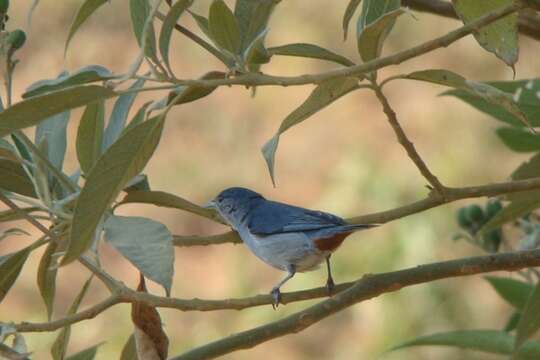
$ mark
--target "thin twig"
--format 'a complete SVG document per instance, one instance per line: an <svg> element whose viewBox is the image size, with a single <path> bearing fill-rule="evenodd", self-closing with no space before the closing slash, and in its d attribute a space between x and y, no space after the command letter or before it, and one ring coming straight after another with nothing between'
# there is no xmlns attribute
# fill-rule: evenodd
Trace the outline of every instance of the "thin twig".
<svg viewBox="0 0 540 360"><path fill-rule="evenodd" d="M417 151L413 143L408 138L398 120L395 112L392 108L382 90L374 81L373 84L373 88L376 95L383 108L383 112L386 114L388 121L392 127L399 143L401 144L406 151L409 157L414 163L420 172L433 187L438 194L444 198L445 196L445 188L439 180L429 169Z"/></svg>
<svg viewBox="0 0 540 360"><path fill-rule="evenodd" d="M507 253L475 257L423 265L399 271L374 275L366 275L349 288L318 304L274 322L241 332L194 349L172 359L173 360L210 359L243 349L248 349L267 341L283 336L301 331L329 316L355 304L375 297L385 293L394 292L408 286L434 281L447 278L466 276L495 271L516 271L520 269L540 265L540 250Z"/></svg>

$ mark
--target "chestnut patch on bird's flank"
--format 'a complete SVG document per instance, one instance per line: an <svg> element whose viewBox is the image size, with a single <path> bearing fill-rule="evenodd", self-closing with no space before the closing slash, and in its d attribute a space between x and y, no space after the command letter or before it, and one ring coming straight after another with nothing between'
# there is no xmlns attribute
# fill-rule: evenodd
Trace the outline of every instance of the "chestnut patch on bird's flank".
<svg viewBox="0 0 540 360"><path fill-rule="evenodd" d="M315 245L318 250L325 251L333 251L338 247L339 247L346 237L352 233L350 232L345 232L347 233L343 233L337 234L331 237L314 240Z"/></svg>

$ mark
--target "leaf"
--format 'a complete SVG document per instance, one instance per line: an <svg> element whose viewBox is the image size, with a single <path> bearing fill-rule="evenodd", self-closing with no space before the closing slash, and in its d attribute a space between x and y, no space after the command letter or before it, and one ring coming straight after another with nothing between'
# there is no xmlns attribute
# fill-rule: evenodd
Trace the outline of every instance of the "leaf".
<svg viewBox="0 0 540 360"><path fill-rule="evenodd" d="M448 86L456 88L466 88L467 86L466 79L460 75L456 73L443 69L429 69L427 70L417 71L403 76L403 78L408 79L430 82L436 84Z"/></svg>
<svg viewBox="0 0 540 360"><path fill-rule="evenodd" d="M26 89L26 92L22 96L23 99L32 97L78 85L81 85L99 81L107 80L115 78L115 75L111 73L111 71L104 67L99 65L91 65L82 68L70 75L69 73L65 72L56 78L49 80L42 80L35 83Z"/></svg>
<svg viewBox="0 0 540 360"><path fill-rule="evenodd" d="M303 121L343 96L352 91L358 88L358 79L346 77L328 80L318 85L304 102L284 119L275 135L263 146L262 151L264 157L267 163L272 181L275 185L274 171L275 155L279 141L280 135L291 127Z"/></svg>
<svg viewBox="0 0 540 360"><path fill-rule="evenodd" d="M513 201L506 206L485 224L482 227L478 232L479 235L485 234L505 224L531 212L540 206L540 192L527 192L527 196L521 200Z"/></svg>
<svg viewBox="0 0 540 360"><path fill-rule="evenodd" d="M141 203L152 204L158 206L170 208L174 208L187 211L194 214L225 224L216 211L204 208L197 205L176 195L161 191L131 191L123 198L120 204L137 203Z"/></svg>
<svg viewBox="0 0 540 360"><path fill-rule="evenodd" d="M517 61L519 52L518 37L518 13L514 13L481 28L473 33L476 39L481 46L488 51L494 54L512 68ZM458 15L466 25L467 24L492 11L512 4L514 0L492 0L488 1L468 0L453 0L454 7Z"/></svg>
<svg viewBox="0 0 540 360"><path fill-rule="evenodd" d="M19 251L6 255L0 256L0 301L1 303L14 283L19 275L28 256L32 248L28 247Z"/></svg>
<svg viewBox="0 0 540 360"><path fill-rule="evenodd" d="M531 134L530 131L521 128L509 127L501 127L496 130L496 133L505 145L512 150L518 152L535 152L540 151L540 136L535 134Z"/></svg>
<svg viewBox="0 0 540 360"><path fill-rule="evenodd" d="M143 35L146 35L144 54L153 60L157 63L158 61L156 54L156 37L152 19L149 20L148 27L145 34L143 34L145 24L147 20L151 15L151 7L148 0L130 0L130 11L133 30L139 46L142 47L143 43Z"/></svg>
<svg viewBox="0 0 540 360"><path fill-rule="evenodd" d="M29 179L27 174L20 164L7 160L0 159L0 189L1 189L16 193L30 197L37 198L32 181Z"/></svg>
<svg viewBox="0 0 540 360"><path fill-rule="evenodd" d="M443 333L438 333L425 336L421 336L396 346L391 349L392 351L409 347L416 346L436 345L441 346L448 346L485 352L490 353L508 355L512 353L514 337L507 332L492 330L462 330ZM520 360L532 360L537 359L540 355L540 341L529 341L519 350Z"/></svg>
<svg viewBox="0 0 540 360"><path fill-rule="evenodd" d="M271 15L276 5L280 1L274 0L239 0L235 2L234 16L238 23L241 40L240 52L243 52L250 47L253 42L259 37L261 33L265 32Z"/></svg>
<svg viewBox="0 0 540 360"><path fill-rule="evenodd" d="M67 145L67 125L70 118L70 112L66 111L51 117L39 123L36 129L35 140L36 145L39 145L44 139L47 143L47 158L53 166L60 170L62 169Z"/></svg>
<svg viewBox="0 0 540 360"><path fill-rule="evenodd" d="M30 360L29 356L30 354L31 353L22 354L16 351L8 346L4 344L0 343L0 355L4 355L6 359L21 360Z"/></svg>
<svg viewBox="0 0 540 360"><path fill-rule="evenodd" d="M100 100L110 98L116 96L115 92L105 87L94 85L89 85L85 86L78 86L30 98L15 104L4 111L0 113L0 138L14 131L36 125L42 121L54 115Z"/></svg>
<svg viewBox="0 0 540 360"><path fill-rule="evenodd" d="M179 86L174 90L169 93L168 97L167 104L170 104L173 100L176 106L178 105L194 101L207 96L213 92L217 87L204 87L192 85L193 86ZM218 71L212 71L203 75L200 79L206 80L219 79L223 79L227 76L225 73Z"/></svg>
<svg viewBox="0 0 540 360"><path fill-rule="evenodd" d="M128 131L103 154L88 175L86 183L79 196L74 213L71 227L69 244L67 252L62 261L63 265L75 260L93 244L96 227L100 222L104 213L127 183L135 176L141 172L157 147L163 128L164 116L159 115L144 122Z"/></svg>
<svg viewBox="0 0 540 360"><path fill-rule="evenodd" d="M46 306L48 321L50 321L52 317L56 286L57 264L57 260L58 258L56 252L57 246L57 242L50 242L42 256L39 265L37 275L37 284L42 298Z"/></svg>
<svg viewBox="0 0 540 360"><path fill-rule="evenodd" d="M533 288L530 284L510 278L505 277L487 276L485 278L492 286L501 297L517 309L520 310L524 308L526 301L531 292Z"/></svg>
<svg viewBox="0 0 540 360"><path fill-rule="evenodd" d="M131 334L123 348L121 353L120 360L132 360L137 358L137 351L136 347L135 338L133 334Z"/></svg>
<svg viewBox="0 0 540 360"><path fill-rule="evenodd" d="M193 0L178 0L171 8L168 13L163 22L159 38L159 45L161 54L164 62L170 72L172 73L169 60L169 50L171 38L174 28L178 20L185 10L193 4Z"/></svg>
<svg viewBox="0 0 540 360"><path fill-rule="evenodd" d="M158 283L164 287L168 296L170 294L174 269L174 250L172 242L172 236L168 229L162 224L153 220L141 217L110 216L106 221L104 227L106 240L134 265L146 277Z"/></svg>
<svg viewBox="0 0 540 360"><path fill-rule="evenodd" d="M8 160L14 162L22 163L24 161L16 155L12 149L5 148L0 146L0 159L4 160Z"/></svg>
<svg viewBox="0 0 540 360"><path fill-rule="evenodd" d="M519 349L524 343L528 339L537 332L540 327L540 282L537 282L536 286L532 290L523 309L521 317L516 329L515 350Z"/></svg>
<svg viewBox="0 0 540 360"><path fill-rule="evenodd" d="M8 210L0 211L0 222L5 222L18 220L26 218L19 214L19 211L15 211L15 210L10 209ZM41 209L37 207L29 207L25 208L18 208L25 213L30 214L34 212L40 211Z"/></svg>
<svg viewBox="0 0 540 360"><path fill-rule="evenodd" d="M137 95L137 92L130 92L120 96L116 101L103 136L103 153L120 137L126 123L129 112ZM139 79L130 86L128 90L133 91L141 88L144 86L145 80Z"/></svg>
<svg viewBox="0 0 540 360"><path fill-rule="evenodd" d="M97 353L98 348L103 344L101 343L100 343L74 354L67 357L66 360L93 360L95 357Z"/></svg>
<svg viewBox="0 0 540 360"><path fill-rule="evenodd" d="M70 29L65 45L64 53L66 53L70 42L72 38L83 23L102 5L108 1L106 0L86 0L79 9L70 28Z"/></svg>
<svg viewBox="0 0 540 360"><path fill-rule="evenodd" d="M380 56L384 42L394 25L398 16L406 12L398 7L397 10L387 12L374 22L363 28L359 27L357 33L357 44L359 53L363 61L366 62L377 58ZM387 1L387 3L394 2L391 0ZM368 3L370 1L366 0L364 4ZM361 17L359 20L359 25L361 22Z"/></svg>
<svg viewBox="0 0 540 360"><path fill-rule="evenodd" d="M521 111L529 121L532 126L540 126L540 99L537 95L540 90L540 79L525 79L525 80L494 82L485 83L500 90L508 94L512 94L513 101L515 102ZM501 121L514 126L524 126L521 120L499 104L492 103L481 97L476 96L465 90L460 89L446 91L440 95L452 95L458 98L479 110Z"/></svg>
<svg viewBox="0 0 540 360"><path fill-rule="evenodd" d="M104 101L99 101L88 105L83 114L78 129L76 143L77 156L82 170L85 174L89 173L97 161L101 154L102 149L104 126L104 118L105 106Z"/></svg>
<svg viewBox="0 0 540 360"><path fill-rule="evenodd" d="M223 0L214 0L211 5L210 8L208 21L209 31L211 38L217 46L229 52L230 54L235 55L240 53L240 48L241 42L239 26L236 19L231 11L224 2Z"/></svg>
<svg viewBox="0 0 540 360"><path fill-rule="evenodd" d="M122 133L123 134L128 131L135 126L141 123L145 120L146 116L146 112L149 106L152 102L151 101L146 103L145 103L137 112L129 123L124 129Z"/></svg>
<svg viewBox="0 0 540 360"><path fill-rule="evenodd" d="M296 43L294 44L289 44L281 46L269 48L268 52L273 55L295 56L302 57L319 59L324 60L332 61L345 66L351 66L355 64L348 59L316 45L304 43Z"/></svg>
<svg viewBox="0 0 540 360"><path fill-rule="evenodd" d="M51 348L51 353L53 360L63 360L65 357L67 347L69 342L71 331L71 326L67 326L62 328ZM81 290L74 300L67 313L68 316L76 313L88 289L93 277L92 275L84 284Z"/></svg>
<svg viewBox="0 0 540 360"><path fill-rule="evenodd" d="M353 16L361 1L362 0L350 0L345 11L342 24L344 35L344 40L346 40L347 39L349 24Z"/></svg>
<svg viewBox="0 0 540 360"><path fill-rule="evenodd" d="M209 29L209 24L208 19L203 16L200 15L188 10L188 11L196 22L198 26L205 35L210 39L212 39L212 36Z"/></svg>

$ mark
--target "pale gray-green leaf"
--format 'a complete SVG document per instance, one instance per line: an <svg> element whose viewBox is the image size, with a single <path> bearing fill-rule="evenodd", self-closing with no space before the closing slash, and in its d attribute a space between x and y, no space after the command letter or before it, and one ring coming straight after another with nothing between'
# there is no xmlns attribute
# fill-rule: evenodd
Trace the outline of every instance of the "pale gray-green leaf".
<svg viewBox="0 0 540 360"><path fill-rule="evenodd" d="M36 126L35 142L38 146L43 141L47 141L47 158L51 164L60 170L62 169L67 145L67 127L70 116L70 111L66 111L53 116L43 121Z"/></svg>
<svg viewBox="0 0 540 360"><path fill-rule="evenodd" d="M279 138L282 133L291 127L303 121L343 96L352 91L358 88L358 79L346 77L333 79L324 82L318 85L304 102L284 119L275 135L263 146L262 151L264 157L267 163L272 181L275 185L274 169L275 155L279 141Z"/></svg>
<svg viewBox="0 0 540 360"><path fill-rule="evenodd" d="M375 21L362 28L358 27L357 38L357 44L359 53L363 61L366 62L377 58L380 56L384 42L396 22L397 17L404 13L404 10L398 8L398 9L386 13Z"/></svg>
<svg viewBox="0 0 540 360"><path fill-rule="evenodd" d="M105 239L132 263L135 267L141 271L144 276L158 283L164 287L168 295L170 294L174 269L174 251L171 234L165 225L150 219L138 217L110 216L105 223Z"/></svg>
<svg viewBox="0 0 540 360"><path fill-rule="evenodd" d="M342 24L344 35L344 40L346 40L347 39L349 24L353 16L361 1L362 0L350 0L345 11L343 18Z"/></svg>
<svg viewBox="0 0 540 360"><path fill-rule="evenodd" d="M82 116L78 129L76 143L76 149L77 155L81 169L85 174L89 173L97 161L101 154L102 149L104 126L104 119L105 105L103 101L98 101L87 106Z"/></svg>
<svg viewBox="0 0 540 360"><path fill-rule="evenodd" d="M295 43L281 46L268 48L268 52L272 55L276 55L293 56L311 58L331 61L345 66L351 66L355 64L345 57L335 53L331 51L321 47L313 44L303 43Z"/></svg>
<svg viewBox="0 0 540 360"><path fill-rule="evenodd" d="M95 85L90 85L86 86L78 86L30 98L15 104L4 111L0 113L0 138L14 131L36 125L42 121L52 116L68 110L73 109L97 101L113 97L117 95L114 91L104 87Z"/></svg>
<svg viewBox="0 0 540 360"><path fill-rule="evenodd" d="M235 4L234 15L237 20L240 32L241 40L241 52L245 51L261 33L266 31L269 20L272 13L279 0L238 0Z"/></svg>
<svg viewBox="0 0 540 360"><path fill-rule="evenodd" d="M86 0L79 9L70 28L70 30L65 44L65 48L64 53L66 53L70 42L72 38L83 23L102 5L108 1L106 0Z"/></svg>
<svg viewBox="0 0 540 360"><path fill-rule="evenodd" d="M130 11L133 30L139 46L143 46L143 35L145 35L145 47L144 51L146 56L157 62L156 49L156 37L153 23L153 19L148 18L152 15L149 0L130 0ZM148 26L145 30L145 24L148 19L149 21ZM146 34L142 34L144 30Z"/></svg>
<svg viewBox="0 0 540 360"><path fill-rule="evenodd" d="M208 22L209 33L212 39L218 47L227 51L233 55L239 54L241 44L240 31L239 26L235 17L231 10L227 6L223 0L214 0L210 7Z"/></svg>
<svg viewBox="0 0 540 360"><path fill-rule="evenodd" d="M73 218L70 233L69 247L61 264L65 264L75 260L93 244L96 229L102 218L104 213L127 183L134 177L141 172L157 147L163 128L164 118L161 114L134 127L122 136L99 159L89 174L86 183L79 196Z"/></svg>
<svg viewBox="0 0 540 360"><path fill-rule="evenodd" d="M50 322L52 314L55 296L56 284L57 266L58 254L56 254L57 242L50 242L42 256L38 267L37 278L37 284L42 298L46 307L48 319Z"/></svg>
<svg viewBox="0 0 540 360"><path fill-rule="evenodd" d="M159 45L161 54L164 62L170 72L172 73L169 60L169 51L171 39L172 34L175 26L178 20L183 13L193 2L193 0L178 0L171 8L164 19L159 38Z"/></svg>

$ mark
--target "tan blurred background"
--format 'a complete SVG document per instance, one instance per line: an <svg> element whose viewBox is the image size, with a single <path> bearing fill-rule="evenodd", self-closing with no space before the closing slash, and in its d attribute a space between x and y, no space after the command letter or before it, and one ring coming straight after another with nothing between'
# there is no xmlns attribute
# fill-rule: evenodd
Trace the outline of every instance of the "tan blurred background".
<svg viewBox="0 0 540 360"><path fill-rule="evenodd" d="M171 192L202 204L222 189L234 185L250 187L271 198L349 217L403 205L426 195L425 182L397 142L374 96L365 90L351 94L282 135L276 161L277 189L272 187L260 149L278 127L282 119L305 99L313 87L261 87L254 99L243 87L221 88L205 99L175 108L169 116L162 142L146 170L153 189ZM231 354L225 359L277 358L282 359L495 359L499 357L442 348L420 348L391 353L383 353L391 346L415 336L448 330L503 327L511 310L479 276L415 286L356 305L296 335L280 338L252 349ZM445 184L453 186L472 185L505 180L513 168L527 157L508 152L493 133L498 123L451 97L436 97L444 88L427 84L401 81L388 86L386 92L405 130L429 166ZM127 1L114 1L103 6L76 35L65 58L62 50L72 18L82 1L40 1L29 29L26 20L32 0L12 0L8 29L23 28L29 33L28 43L20 53L14 91L16 102L26 87L40 79L55 77L62 70L72 71L89 64L102 64L116 73L124 72L139 52L131 30ZM377 229L351 236L333 258L335 278L338 283L359 278L362 274L396 270L421 264L480 254L479 250L463 242L452 242L451 237L457 230L453 213L464 201L398 220ZM173 296L187 299L195 297L214 299L249 296L267 292L284 275L260 262L242 246L225 245L177 249ZM271 20L267 44L273 46L296 42L312 42L357 60L353 21L350 40L342 42L341 20L347 1L282 1ZM269 306L245 310L206 313L159 310L171 342L171 356L207 342L281 318L315 302L302 302L281 307L276 312ZM447 68L475 80L512 80L512 71L469 37L451 46L398 66L383 69L379 77L428 68ZM93 319L73 326L69 354L103 341L97 359L115 359L132 330L129 305L121 304ZM46 321L46 314L36 286L35 276L41 250L33 253L14 287L0 306L0 321ZM402 16L386 44L384 54L391 54L456 28L459 22L416 12L416 17ZM122 208L123 213L153 218L165 223L174 234L216 234L227 229L184 212L140 205ZM211 70L223 70L222 66L202 49L176 33L171 52L176 76L191 79ZM55 316L61 318L88 274L80 265L69 265L59 271ZM324 62L276 56L263 70L272 74L294 75L324 71L336 66ZM539 44L522 36L517 78L531 78L540 74ZM105 244L101 252L106 269L131 286L136 286L136 270ZM25 338L36 359L47 359L56 333L28 333ZM282 289L288 291L320 286L327 278L323 269L297 276ZM72 113L66 166L69 171L76 169L74 141L80 110ZM0 243L1 254L27 245L32 238L18 237ZM103 299L108 292L96 281L82 307ZM210 0L198 1L193 10L206 15ZM164 94L154 93L139 97L133 110L149 99L156 99ZM199 33L191 18L184 17L180 22ZM151 291L163 295L162 290L152 284Z"/></svg>

